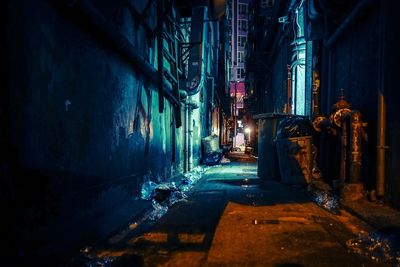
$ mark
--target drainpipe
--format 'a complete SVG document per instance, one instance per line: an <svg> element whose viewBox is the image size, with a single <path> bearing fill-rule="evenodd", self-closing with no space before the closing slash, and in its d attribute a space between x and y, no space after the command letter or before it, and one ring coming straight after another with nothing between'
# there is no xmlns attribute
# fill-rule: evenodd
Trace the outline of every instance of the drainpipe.
<svg viewBox="0 0 400 267"><path fill-rule="evenodd" d="M387 148L385 144L386 124L386 106L384 97L382 92L380 90L378 93L378 109L377 142L377 185L376 183L377 193L376 191L378 197L384 197L385 172L385 149Z"/></svg>
<svg viewBox="0 0 400 267"><path fill-rule="evenodd" d="M187 142L188 126L188 122L187 118L188 114L188 107L185 103L184 106L184 110L185 108L184 117L184 126L183 143L183 148L184 164L183 169L185 174L188 170L188 167L187 169L188 163L187 164L188 160L187 154L188 150Z"/></svg>
<svg viewBox="0 0 400 267"><path fill-rule="evenodd" d="M192 169L193 160L192 155L192 141L191 143L192 137L192 131L193 133L192 126L192 108L190 105L191 101L191 97L189 97L188 116L188 129L187 134L188 134L187 138L188 142L187 151L188 171L191 171Z"/></svg>
<svg viewBox="0 0 400 267"><path fill-rule="evenodd" d="M164 92L163 84L164 76L164 55L163 51L164 47L163 34L163 8L164 10L163 3L165 1L158 1L157 6L157 25L159 25L158 31L157 34L157 57L158 55L157 61L158 71L157 75L158 83L158 91L159 113L162 113L164 108L164 100L163 96Z"/></svg>
<svg viewBox="0 0 400 267"><path fill-rule="evenodd" d="M352 10L350 14L346 17L338 27L335 32L331 35L326 44L326 48L331 48L336 42L338 39L353 21L358 17L360 13L372 3L375 1L373 0L362 0L357 3L357 4Z"/></svg>
<svg viewBox="0 0 400 267"><path fill-rule="evenodd" d="M385 47L386 31L385 33L386 25L387 1L383 1L382 3L380 15L379 35L380 39L379 44L379 49L378 80L379 84L378 95L378 100L377 129L377 168L376 173L377 177L376 186L376 195L381 198L384 196L385 190L384 191L385 183L385 151L388 147L387 148L385 140L386 130L386 105L384 96L385 80L384 73L385 75Z"/></svg>

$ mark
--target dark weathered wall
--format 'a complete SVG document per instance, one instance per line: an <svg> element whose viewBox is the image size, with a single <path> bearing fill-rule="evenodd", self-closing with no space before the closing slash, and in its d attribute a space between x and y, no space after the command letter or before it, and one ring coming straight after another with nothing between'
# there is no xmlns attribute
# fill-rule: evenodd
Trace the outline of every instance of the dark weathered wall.
<svg viewBox="0 0 400 267"><path fill-rule="evenodd" d="M271 67L272 69L271 80L272 102L273 100L271 111L278 113L283 113L285 104L287 103L287 95L288 89L287 78L288 80L287 65L291 63L288 60L288 51L289 43L286 38L282 38L279 45L280 49L277 49L275 59Z"/></svg>
<svg viewBox="0 0 400 267"><path fill-rule="evenodd" d="M400 151L400 141L399 137L400 129L400 99L398 65L400 61L400 53L399 49L400 45L400 28L398 22L398 12L400 9L400 2L392 0L387 3L385 13L387 14L385 17L385 31L383 43L384 55L385 55L383 64L384 70L384 95L387 107L387 124L386 145L389 146L386 155L386 169L385 198L394 206L398 209L400 209Z"/></svg>
<svg viewBox="0 0 400 267"><path fill-rule="evenodd" d="M376 163L378 90L384 90L384 95L387 106L387 122L386 135L388 144L386 167L386 200L398 209L400 205L398 194L400 189L398 163L400 159L400 148L397 142L400 128L398 119L400 95L397 89L396 72L399 57L398 46L398 28L394 18L398 9L399 1L375 1L373 5L363 11L338 40L331 49L323 48L322 71L321 101L322 112L326 114L330 113L332 105L337 101L341 87L345 92L346 98L351 104L353 109L359 110L362 114L363 118L367 124L368 141L363 146L362 180L368 189L375 189L376 177ZM326 173L333 178L339 174L326 162L332 162L333 147L326 147L321 149L326 152L323 156ZM380 83L380 72L383 73L384 84ZM382 45L384 50L383 55L380 49ZM329 62L329 53L331 53L331 62Z"/></svg>
<svg viewBox="0 0 400 267"><path fill-rule="evenodd" d="M8 6L7 37L9 73L9 98L7 102L10 125L6 125L11 135L9 154L15 157L6 159L12 173L16 199L17 221L23 224L19 229L29 228L45 235L58 234L50 238L61 247L69 241L98 239L104 237L109 230L119 227L145 206L133 200L138 196L143 175L149 170L162 181L181 171L182 127L176 130L176 148L171 147L171 133L174 129L171 106L166 99L164 113L158 113L158 93L134 67L111 47L104 36L84 24L85 20L69 10L48 1L37 0L25 2L10 1ZM136 46L149 62L157 67L155 41L147 45L142 27L134 28L135 23L124 1L105 2L92 1L109 21L113 24ZM176 149L176 158L172 162L171 149ZM148 20L154 19L154 12L150 12Z"/></svg>
<svg viewBox="0 0 400 267"><path fill-rule="evenodd" d="M344 93L348 102L352 105L352 109L359 110L362 114L363 118L368 124L367 132L368 134L368 143L363 146L364 150L363 158L362 179L366 184L368 189L374 187L375 175L376 127L377 105L377 95L379 66L378 61L378 45L380 41L378 36L379 22L379 8L376 9L370 8L351 25L331 48L324 48L323 54L331 53L331 64L327 55L323 60L321 96L321 105L323 114L330 114L332 110L332 105L337 101L340 94L340 89L344 89ZM338 174L336 166L329 166L324 169L328 177L334 179L338 179ZM332 154L328 148L326 156L331 158ZM332 158L324 160L331 163Z"/></svg>

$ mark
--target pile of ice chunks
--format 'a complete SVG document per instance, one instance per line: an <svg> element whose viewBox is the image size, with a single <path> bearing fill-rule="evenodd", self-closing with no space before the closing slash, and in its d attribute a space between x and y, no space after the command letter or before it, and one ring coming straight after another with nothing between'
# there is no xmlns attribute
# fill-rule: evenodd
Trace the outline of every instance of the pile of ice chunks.
<svg viewBox="0 0 400 267"><path fill-rule="evenodd" d="M144 177L144 181L142 185L141 192L141 198L145 200L151 200L152 202L153 211L149 214L149 219L154 221L159 219L167 213L169 207L180 201L186 201L187 197L185 193L191 189L195 183L199 181L204 173L204 172L208 170L208 167L199 166L194 168L191 172L184 174L185 178L181 181L179 185L176 185L175 182L156 183L150 180L151 176L151 172Z"/></svg>
<svg viewBox="0 0 400 267"><path fill-rule="evenodd" d="M350 252L362 255L368 257L372 260L378 262L382 262L387 263L393 266L400 266L400 241L398 235L393 233L386 233L379 231L369 233L361 232L357 238L351 239L346 242L346 245Z"/></svg>
<svg viewBox="0 0 400 267"><path fill-rule="evenodd" d="M316 204L334 214L340 214L340 203L337 197L331 192L329 191L317 190L313 192L312 193L312 199Z"/></svg>

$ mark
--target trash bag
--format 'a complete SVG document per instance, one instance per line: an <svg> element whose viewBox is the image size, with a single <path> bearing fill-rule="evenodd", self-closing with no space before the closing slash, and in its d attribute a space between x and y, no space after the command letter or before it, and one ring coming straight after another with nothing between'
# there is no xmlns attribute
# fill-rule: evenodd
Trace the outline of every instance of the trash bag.
<svg viewBox="0 0 400 267"><path fill-rule="evenodd" d="M284 138L301 137L306 136L310 136L313 134L313 130L312 125L309 119L303 117L297 116L293 116L284 119L280 121L277 131L277 136L275 136L279 139Z"/></svg>
<svg viewBox="0 0 400 267"><path fill-rule="evenodd" d="M222 159L223 155L222 151L214 151L204 155L203 162L204 164L208 166L217 165L220 161Z"/></svg>
<svg viewBox="0 0 400 267"><path fill-rule="evenodd" d="M203 151L203 164L210 166L218 164L219 162L222 158L223 154L223 150L219 148L219 139L217 135L211 135L213 136L209 136L202 139Z"/></svg>
<svg viewBox="0 0 400 267"><path fill-rule="evenodd" d="M216 151L220 150L219 145L219 139L217 135L210 135L212 136L208 136L202 139L202 142L205 154Z"/></svg>
<svg viewBox="0 0 400 267"><path fill-rule="evenodd" d="M159 184L151 181L151 172L144 176L144 180L146 180L142 183L141 194L141 198L145 200L151 200L153 209L150 214L148 218L153 221L159 219L167 213L169 207L180 201L184 201L187 199L187 195L184 193L191 189L195 183L199 181L204 173L204 172L208 170L208 167L196 166L192 171L185 174L185 178L177 186L175 182L165 182Z"/></svg>

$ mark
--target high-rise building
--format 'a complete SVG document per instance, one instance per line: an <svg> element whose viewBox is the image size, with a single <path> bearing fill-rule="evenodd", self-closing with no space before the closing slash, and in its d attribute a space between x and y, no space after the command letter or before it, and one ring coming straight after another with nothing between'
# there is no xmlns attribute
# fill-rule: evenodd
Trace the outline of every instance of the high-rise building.
<svg viewBox="0 0 400 267"><path fill-rule="evenodd" d="M232 0L228 3L230 7L231 40L231 62L230 66L231 72L230 92L232 97L236 97L235 103L233 107L236 111L235 114L237 113L237 109L243 108L243 98L245 95L245 69L246 47L248 36L248 10L249 0Z"/></svg>
<svg viewBox="0 0 400 267"><path fill-rule="evenodd" d="M245 58L246 48L248 29L248 0L231 0L231 24L232 30L231 39L231 49L232 53L231 62L231 80L236 81L243 82L245 78Z"/></svg>

